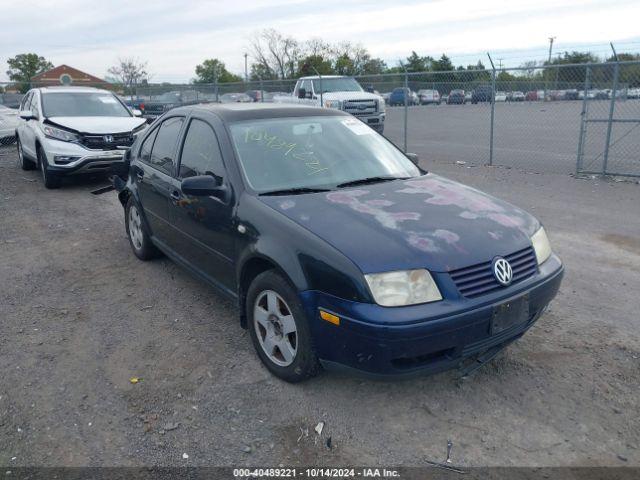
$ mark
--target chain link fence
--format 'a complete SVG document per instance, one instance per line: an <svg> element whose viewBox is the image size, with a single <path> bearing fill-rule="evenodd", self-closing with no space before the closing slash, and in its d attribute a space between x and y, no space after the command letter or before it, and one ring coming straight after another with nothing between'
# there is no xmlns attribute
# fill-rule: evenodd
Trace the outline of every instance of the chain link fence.
<svg viewBox="0 0 640 480"><path fill-rule="evenodd" d="M384 135L403 150L416 153L427 162L500 165L538 172L602 174L640 176L640 62L608 62L596 64L558 65L541 67L467 70L386 74L355 77L364 89L382 95L387 106ZM286 100L293 92L296 79L203 84L145 84L129 89L117 84L108 86L131 107L142 110L147 116L154 117L173 107L198 103L269 102ZM22 94L12 84L0 84L0 104L16 109ZM11 121L0 111L0 144L11 142Z"/></svg>

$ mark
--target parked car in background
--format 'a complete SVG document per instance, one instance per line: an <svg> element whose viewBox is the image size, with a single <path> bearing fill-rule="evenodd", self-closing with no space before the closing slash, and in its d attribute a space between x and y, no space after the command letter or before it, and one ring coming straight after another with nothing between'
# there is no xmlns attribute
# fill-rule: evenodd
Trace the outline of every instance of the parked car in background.
<svg viewBox="0 0 640 480"><path fill-rule="evenodd" d="M19 106L25 94L19 93L0 93L0 105L4 105L6 107L14 109L18 109Z"/></svg>
<svg viewBox="0 0 640 480"><path fill-rule="evenodd" d="M0 145L7 145L15 142L16 136L15 136L19 118L18 115L18 110L13 108L9 108L3 105L0 105Z"/></svg>
<svg viewBox="0 0 640 480"><path fill-rule="evenodd" d="M182 91L170 91L157 96L152 96L149 100L143 101L138 103L138 109L142 111L144 118L152 120L173 108L180 106L190 105L200 103L205 103L211 101L202 93L195 90L184 90Z"/></svg>
<svg viewBox="0 0 640 480"><path fill-rule="evenodd" d="M429 89L422 89L417 92L419 103L420 105L437 104L439 105L441 102L440 94L437 90Z"/></svg>
<svg viewBox="0 0 640 480"><path fill-rule="evenodd" d="M566 100L578 100L579 98L578 90L576 89L568 89L564 91L564 95L563 99Z"/></svg>
<svg viewBox="0 0 640 480"><path fill-rule="evenodd" d="M219 99L220 103L250 103L254 101L250 96L244 93L224 93L226 94L220 95Z"/></svg>
<svg viewBox="0 0 640 480"><path fill-rule="evenodd" d="M460 89L456 89L451 91L447 99L447 104L465 104L466 102L465 91Z"/></svg>
<svg viewBox="0 0 640 480"><path fill-rule="evenodd" d="M542 96L540 96L538 95L538 91L527 91L525 95L525 100L528 101L535 101L542 100Z"/></svg>
<svg viewBox="0 0 640 480"><path fill-rule="evenodd" d="M506 102L507 100L507 93L503 91L497 91L495 95L495 102Z"/></svg>
<svg viewBox="0 0 640 480"><path fill-rule="evenodd" d="M273 100L280 103L293 103L311 106L321 106L346 112L350 114L379 133L383 133L386 116L386 105L384 99L379 95L365 91L355 78L346 76L334 76L328 75L323 77L313 76L301 77L296 83L292 96L282 97L277 97Z"/></svg>
<svg viewBox="0 0 640 480"><path fill-rule="evenodd" d="M441 95L441 101L445 102L446 103L447 103L449 95L449 94L445 94L447 93Z"/></svg>
<svg viewBox="0 0 640 480"><path fill-rule="evenodd" d="M489 85L479 85L472 91L471 101L473 104L487 102L491 102L492 92L492 87Z"/></svg>
<svg viewBox="0 0 640 480"><path fill-rule="evenodd" d="M472 92L468 91L466 91L465 94L465 102L471 102L472 100Z"/></svg>
<svg viewBox="0 0 640 480"><path fill-rule="evenodd" d="M246 328L260 360L273 375L290 382L299 382L319 374L322 367L360 370L371 374L402 375L437 372L469 363L486 362L532 327L558 292L564 269L539 221L525 211L484 193L423 170L385 138L339 109L272 104L254 105L227 104L184 107L173 110L153 125L130 150L127 183L116 177L114 182L124 211L125 227L134 256L149 261L160 251L239 305L238 327ZM153 275L152 269L141 269L137 275ZM233 328L225 318L224 328Z"/></svg>
<svg viewBox="0 0 640 480"><path fill-rule="evenodd" d="M389 99L390 101L391 92L384 92L386 93L382 93L381 96L385 102L386 104L390 104Z"/></svg>
<svg viewBox="0 0 640 480"><path fill-rule="evenodd" d="M16 130L18 155L21 166L24 170L39 168L46 188L58 188L63 176L85 173L108 173L118 164L122 164L124 150L132 145L137 134L146 128L146 121L138 116L140 112L132 112L113 92L87 87L46 87L31 89L21 102L19 115L20 119Z"/></svg>
<svg viewBox="0 0 640 480"><path fill-rule="evenodd" d="M640 97L640 88L629 88L627 92L627 98L630 99L639 99Z"/></svg>
<svg viewBox="0 0 640 480"><path fill-rule="evenodd" d="M389 100L389 106L401 106L405 105L405 95L407 99L406 102L409 106L417 104L416 95L407 87L396 87L391 93Z"/></svg>
<svg viewBox="0 0 640 480"><path fill-rule="evenodd" d="M525 96L523 92L519 91L515 91L511 92L511 98L510 100L514 102L521 102L525 100Z"/></svg>
<svg viewBox="0 0 640 480"><path fill-rule="evenodd" d="M273 98L275 94L280 94L279 92L273 93L263 90L249 90L244 93L249 96L253 102L273 102Z"/></svg>

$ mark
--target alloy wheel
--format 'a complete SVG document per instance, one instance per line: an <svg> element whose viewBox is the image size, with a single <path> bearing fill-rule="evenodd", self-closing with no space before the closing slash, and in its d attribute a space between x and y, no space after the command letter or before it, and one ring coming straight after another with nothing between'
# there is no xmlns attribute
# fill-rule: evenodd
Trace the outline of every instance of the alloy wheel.
<svg viewBox="0 0 640 480"><path fill-rule="evenodd" d="M254 307L254 326L259 344L271 362L279 366L286 367L292 364L297 354L298 338L296 324L290 308L279 294L271 290L265 290L257 296Z"/></svg>
<svg viewBox="0 0 640 480"><path fill-rule="evenodd" d="M140 215L135 205L132 205L129 209L129 235L133 245L136 250L141 250L143 243L143 235Z"/></svg>

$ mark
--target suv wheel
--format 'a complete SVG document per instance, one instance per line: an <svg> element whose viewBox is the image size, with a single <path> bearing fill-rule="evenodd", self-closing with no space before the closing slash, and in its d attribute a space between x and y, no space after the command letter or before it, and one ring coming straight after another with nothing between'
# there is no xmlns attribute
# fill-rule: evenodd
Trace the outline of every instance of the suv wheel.
<svg viewBox="0 0 640 480"><path fill-rule="evenodd" d="M54 189L59 188L61 181L60 177L53 174L48 171L47 166L48 164L44 153L41 148L37 148L37 152L38 162L42 175L44 184L47 189Z"/></svg>
<svg viewBox="0 0 640 480"><path fill-rule="evenodd" d="M309 326L302 306L295 291L283 277L271 269L259 275L252 282L247 295L246 308L250 333L256 352L268 370L278 377L289 382L296 383L317 375L320 371L320 365L315 352Z"/></svg>
<svg viewBox="0 0 640 480"><path fill-rule="evenodd" d="M18 136L16 142L18 155L18 159L20 166L23 170L31 170L35 169L35 163L31 160L30 160L25 157L21 142Z"/></svg>
<svg viewBox="0 0 640 480"><path fill-rule="evenodd" d="M137 205L132 197L130 196L125 208L125 222L126 230L129 240L131 246L135 255L140 259L146 261L159 256L159 252L155 246L151 241L147 232Z"/></svg>

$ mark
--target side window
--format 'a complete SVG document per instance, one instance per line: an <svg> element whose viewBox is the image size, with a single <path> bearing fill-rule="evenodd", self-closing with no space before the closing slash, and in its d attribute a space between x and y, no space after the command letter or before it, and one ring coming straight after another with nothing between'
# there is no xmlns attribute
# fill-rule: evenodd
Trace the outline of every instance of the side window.
<svg viewBox="0 0 640 480"><path fill-rule="evenodd" d="M221 154L216 135L210 125L198 119L195 119L190 122L181 154L179 177L184 178L194 176L212 174L218 177L223 177L224 169L222 161Z"/></svg>
<svg viewBox="0 0 640 480"><path fill-rule="evenodd" d="M29 108L32 112L33 114L39 117L40 114L39 109L39 102L37 94L34 92L31 98L30 108Z"/></svg>
<svg viewBox="0 0 640 480"><path fill-rule="evenodd" d="M304 88L306 92L306 95L309 96L312 94L312 82L309 80L304 80L302 83L301 88Z"/></svg>
<svg viewBox="0 0 640 480"><path fill-rule="evenodd" d="M23 99L21 106L21 110L23 111L28 110L33 92L28 92Z"/></svg>
<svg viewBox="0 0 640 480"><path fill-rule="evenodd" d="M155 139L157 135L159 128L155 128L147 137L142 144L140 148L139 155L140 160L146 163L150 163L151 157L151 152L153 145Z"/></svg>
<svg viewBox="0 0 640 480"><path fill-rule="evenodd" d="M173 117L164 121L160 127L153 146L149 164L161 171L170 175L172 174L174 159L175 148L180 130L184 121L184 117Z"/></svg>

